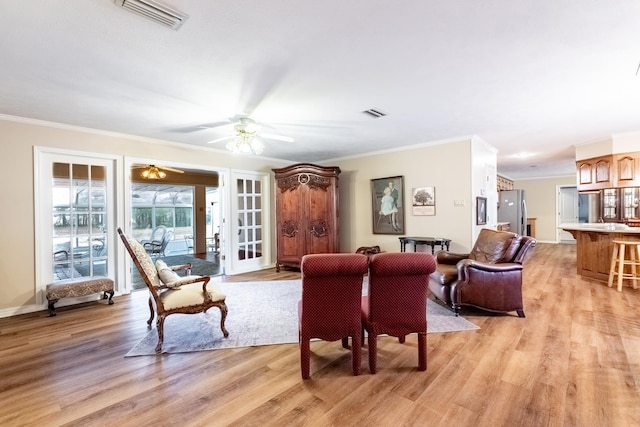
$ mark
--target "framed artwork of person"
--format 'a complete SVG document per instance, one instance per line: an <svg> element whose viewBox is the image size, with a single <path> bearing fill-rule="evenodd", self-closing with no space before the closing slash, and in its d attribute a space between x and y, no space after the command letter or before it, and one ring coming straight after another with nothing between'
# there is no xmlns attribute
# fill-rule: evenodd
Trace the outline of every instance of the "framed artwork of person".
<svg viewBox="0 0 640 427"><path fill-rule="evenodd" d="M380 178L371 180L372 201L372 221L374 234L405 234L404 199L404 176L396 176L394 177Z"/></svg>
<svg viewBox="0 0 640 427"><path fill-rule="evenodd" d="M476 204L477 212L477 225L485 225L487 222L487 198L483 197L477 197L477 206Z"/></svg>

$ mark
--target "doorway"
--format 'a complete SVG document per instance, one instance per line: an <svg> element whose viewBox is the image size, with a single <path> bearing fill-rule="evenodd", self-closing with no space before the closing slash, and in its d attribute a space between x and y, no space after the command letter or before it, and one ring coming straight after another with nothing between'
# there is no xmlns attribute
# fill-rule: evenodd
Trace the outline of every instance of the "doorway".
<svg viewBox="0 0 640 427"><path fill-rule="evenodd" d="M564 223L579 223L579 198L577 188L576 186L558 186L558 211L557 226ZM575 243L575 240L572 235L568 232L558 228L557 231L557 241L560 243Z"/></svg>

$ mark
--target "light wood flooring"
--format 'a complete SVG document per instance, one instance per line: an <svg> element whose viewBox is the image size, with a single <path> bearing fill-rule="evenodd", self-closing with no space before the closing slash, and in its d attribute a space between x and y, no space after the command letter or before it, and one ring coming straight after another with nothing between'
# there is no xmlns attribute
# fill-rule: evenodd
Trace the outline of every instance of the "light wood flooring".
<svg viewBox="0 0 640 427"><path fill-rule="evenodd" d="M49 318L46 311L0 320L0 425L5 426L228 426L352 426L640 426L640 291L625 287L622 294L600 282L581 279L575 275L575 246L538 244L525 266L525 319L466 310L461 314L482 328L474 331L428 335L428 371L417 372L416 336L408 337L405 345L390 337L379 339L378 373L372 376L367 369L367 348L363 349L363 375L351 376L350 354L337 342L312 342L311 380L300 379L298 345L292 344L181 354L124 358L125 354L147 333L146 291L116 298L113 306L98 302L59 309L57 317ZM230 281L273 280L299 278L297 271L268 271L218 279Z"/></svg>

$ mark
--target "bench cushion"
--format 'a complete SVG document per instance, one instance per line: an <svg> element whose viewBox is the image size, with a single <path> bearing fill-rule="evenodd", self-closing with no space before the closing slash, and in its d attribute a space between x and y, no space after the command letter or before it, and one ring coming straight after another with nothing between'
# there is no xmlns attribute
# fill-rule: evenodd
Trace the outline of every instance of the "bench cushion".
<svg viewBox="0 0 640 427"><path fill-rule="evenodd" d="M114 290L114 284L113 280L107 277L81 277L55 282L47 285L46 290L46 296L47 300L57 300L62 298L79 297L101 292Z"/></svg>

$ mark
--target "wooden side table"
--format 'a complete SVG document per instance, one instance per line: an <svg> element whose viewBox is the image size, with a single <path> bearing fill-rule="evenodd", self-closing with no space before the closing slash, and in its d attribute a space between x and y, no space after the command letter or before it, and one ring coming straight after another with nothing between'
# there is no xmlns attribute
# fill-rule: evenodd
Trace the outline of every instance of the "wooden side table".
<svg viewBox="0 0 640 427"><path fill-rule="evenodd" d="M399 237L401 248L401 252L406 252L406 243L413 243L414 247L414 252L417 252L417 245L427 245L431 246L431 250L433 255L435 252L435 245L439 245L443 251L445 248L448 252L451 240L446 238L420 237Z"/></svg>

